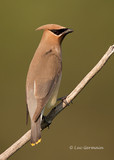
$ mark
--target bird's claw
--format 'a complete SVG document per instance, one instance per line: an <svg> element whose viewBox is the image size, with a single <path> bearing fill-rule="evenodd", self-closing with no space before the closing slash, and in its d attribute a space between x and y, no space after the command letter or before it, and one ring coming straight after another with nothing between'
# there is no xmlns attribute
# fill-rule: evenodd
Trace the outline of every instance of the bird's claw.
<svg viewBox="0 0 114 160"><path fill-rule="evenodd" d="M65 97L61 97L56 100L59 101L61 100L61 101L65 100L67 96L63 96Z"/></svg>
<svg viewBox="0 0 114 160"><path fill-rule="evenodd" d="M63 96L65 97L61 97L57 99L57 101L61 101L60 100L65 103L65 104L69 106L69 104L66 100L66 97L68 96ZM71 104L73 104L73 101L71 101Z"/></svg>
<svg viewBox="0 0 114 160"><path fill-rule="evenodd" d="M69 106L69 104L66 100L66 97L68 96L63 96L65 97L61 97L57 99L57 101L61 101L60 100L65 103L65 104Z"/></svg>

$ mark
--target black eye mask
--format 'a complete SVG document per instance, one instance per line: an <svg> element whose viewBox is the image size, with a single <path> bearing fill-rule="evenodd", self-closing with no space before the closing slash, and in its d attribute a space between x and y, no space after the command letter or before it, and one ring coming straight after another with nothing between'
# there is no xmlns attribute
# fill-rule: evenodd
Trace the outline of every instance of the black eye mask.
<svg viewBox="0 0 114 160"><path fill-rule="evenodd" d="M49 30L52 32L57 35L59 35L68 29L69 28L65 28L61 29L55 29Z"/></svg>

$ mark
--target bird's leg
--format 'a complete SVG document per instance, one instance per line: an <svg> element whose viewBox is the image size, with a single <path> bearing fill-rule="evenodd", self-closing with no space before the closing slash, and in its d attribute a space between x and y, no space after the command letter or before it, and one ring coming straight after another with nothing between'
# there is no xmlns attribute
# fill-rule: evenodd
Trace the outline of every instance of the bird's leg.
<svg viewBox="0 0 114 160"><path fill-rule="evenodd" d="M65 104L69 106L69 104L66 100L66 97L68 96L63 96L65 97L61 97L57 99L57 101L61 101L60 100L65 103ZM72 100L71 103L73 104Z"/></svg>
<svg viewBox="0 0 114 160"><path fill-rule="evenodd" d="M43 121L46 123L47 123L47 124L48 130L51 123L51 121L50 121L46 118L47 117L43 115L42 120Z"/></svg>

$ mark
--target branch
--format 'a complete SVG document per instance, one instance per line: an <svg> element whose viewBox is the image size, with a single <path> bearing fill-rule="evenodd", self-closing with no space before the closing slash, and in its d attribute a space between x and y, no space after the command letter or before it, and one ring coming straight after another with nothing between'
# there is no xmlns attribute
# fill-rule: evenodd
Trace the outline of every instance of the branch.
<svg viewBox="0 0 114 160"><path fill-rule="evenodd" d="M45 117L46 118L42 120L42 124L41 126L42 130L49 126L55 117L65 108L66 108L71 101L72 103L72 101L80 92L93 77L98 73L110 57L114 52L114 45L113 45L111 46L110 46L108 50L101 59L96 65L83 79L71 93L66 97L64 101L60 103L50 111L50 113ZM19 149L23 146L30 140L31 134L31 130L28 131L17 141L5 151L0 155L0 160L4 160L8 158L13 154Z"/></svg>

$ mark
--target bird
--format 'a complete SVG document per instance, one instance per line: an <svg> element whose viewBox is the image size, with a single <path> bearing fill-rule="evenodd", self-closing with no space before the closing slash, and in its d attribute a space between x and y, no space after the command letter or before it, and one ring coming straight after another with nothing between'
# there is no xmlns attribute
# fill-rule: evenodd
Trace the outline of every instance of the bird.
<svg viewBox="0 0 114 160"><path fill-rule="evenodd" d="M60 84L62 75L62 58L61 45L64 38L67 34L73 32L73 30L72 29L55 24L45 24L35 30L43 30L43 34L41 40L37 49L33 57L28 70L26 81L26 93L27 113L27 122L28 120L28 115L30 116L31 126L31 145L34 146L39 143L41 142L41 124L44 111L45 107L49 106L50 107L54 106L57 100L57 97Z"/></svg>

